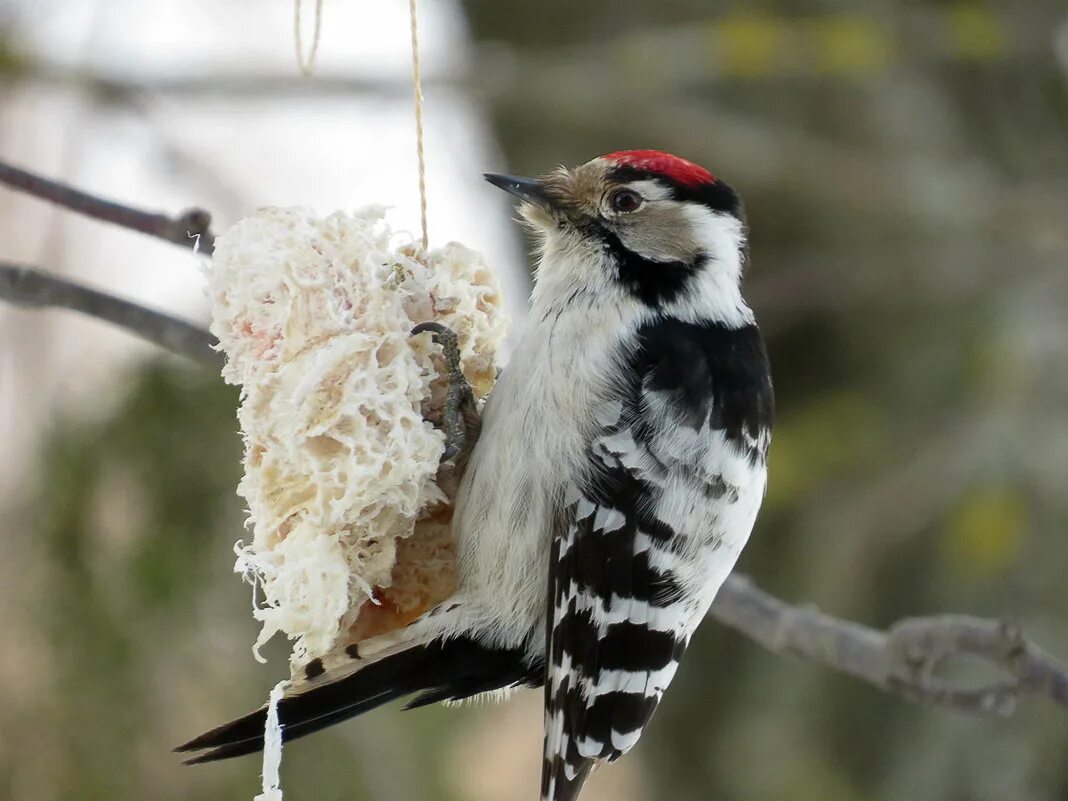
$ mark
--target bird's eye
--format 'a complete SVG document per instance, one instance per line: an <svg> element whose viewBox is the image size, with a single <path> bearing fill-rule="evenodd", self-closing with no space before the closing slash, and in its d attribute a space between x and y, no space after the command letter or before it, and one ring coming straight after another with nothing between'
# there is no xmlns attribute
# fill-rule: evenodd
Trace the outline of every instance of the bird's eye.
<svg viewBox="0 0 1068 801"><path fill-rule="evenodd" d="M623 213L636 211L644 202L642 196L631 190L624 189L616 192L611 199L611 205L614 211Z"/></svg>

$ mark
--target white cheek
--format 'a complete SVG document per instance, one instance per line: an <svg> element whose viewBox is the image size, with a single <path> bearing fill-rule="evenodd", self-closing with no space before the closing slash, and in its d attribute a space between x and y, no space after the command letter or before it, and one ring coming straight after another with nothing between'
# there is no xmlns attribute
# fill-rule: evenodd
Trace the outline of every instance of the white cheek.
<svg viewBox="0 0 1068 801"><path fill-rule="evenodd" d="M694 239L708 255L726 268L733 269L740 274L741 262L741 251L744 241L744 231L741 222L733 216L714 212L703 206L695 204L685 204L681 210L687 216L694 232Z"/></svg>
<svg viewBox="0 0 1068 801"><path fill-rule="evenodd" d="M707 262L689 290L665 309L680 319L693 321L712 319L734 328L754 323L753 314L742 298L740 288L742 257L745 235L742 223L733 216L714 212L702 206L688 203L683 209L692 227L694 239L707 257Z"/></svg>

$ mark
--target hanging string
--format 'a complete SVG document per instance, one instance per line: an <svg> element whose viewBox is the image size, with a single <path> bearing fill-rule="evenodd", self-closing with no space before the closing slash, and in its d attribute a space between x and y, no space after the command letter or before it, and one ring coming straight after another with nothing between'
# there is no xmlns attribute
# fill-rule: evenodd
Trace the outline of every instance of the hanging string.
<svg viewBox="0 0 1068 801"><path fill-rule="evenodd" d="M409 0L409 4L411 27L411 38L416 131L416 138L422 236L422 245L424 250L428 249L427 203L423 121L423 97L421 85L418 33L417 0Z"/></svg>
<svg viewBox="0 0 1068 801"><path fill-rule="evenodd" d="M298 68L304 76L310 76L313 71L320 40L323 0L316 0L314 19L313 37L310 51L306 58L302 38L301 12L303 0L294 0L294 35Z"/></svg>
<svg viewBox="0 0 1068 801"><path fill-rule="evenodd" d="M429 246L423 116L423 96L421 84L421 67L420 63L417 0L409 0L412 60L412 72L415 112L417 161L418 165L418 181L420 201L420 215L423 249L427 250ZM316 0L312 41L310 51L305 55L302 33L301 16L303 0L294 0L294 37L298 67L305 76L311 75L319 47L321 29L323 0Z"/></svg>

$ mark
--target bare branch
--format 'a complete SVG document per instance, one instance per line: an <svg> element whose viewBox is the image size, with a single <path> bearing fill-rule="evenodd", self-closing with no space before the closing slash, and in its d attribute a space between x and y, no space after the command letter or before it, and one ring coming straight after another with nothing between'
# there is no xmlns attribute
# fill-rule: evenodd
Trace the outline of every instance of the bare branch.
<svg viewBox="0 0 1068 801"><path fill-rule="evenodd" d="M945 615L905 619L882 631L828 616L814 609L790 605L758 589L746 576L734 575L723 585L709 614L776 653L808 660L843 672L908 699L951 707L963 711L1010 715L1021 697L1046 698L1068 708L1068 668L1025 638L1016 623L955 615ZM955 657L971 657L1005 672L1007 680L978 687L959 687L931 675L940 664Z"/></svg>
<svg viewBox="0 0 1068 801"><path fill-rule="evenodd" d="M0 298L16 305L32 308L51 307L71 309L114 324L164 349L190 358L216 369L221 368L222 357L212 349L218 342L210 333L191 323L48 273L28 267L0 263Z"/></svg>
<svg viewBox="0 0 1068 801"><path fill-rule="evenodd" d="M175 217L144 211L110 201L0 161L0 183L89 217L154 236L190 249L199 236L198 251L206 255L213 253L215 236L210 229L211 218L208 212L199 208L192 208Z"/></svg>

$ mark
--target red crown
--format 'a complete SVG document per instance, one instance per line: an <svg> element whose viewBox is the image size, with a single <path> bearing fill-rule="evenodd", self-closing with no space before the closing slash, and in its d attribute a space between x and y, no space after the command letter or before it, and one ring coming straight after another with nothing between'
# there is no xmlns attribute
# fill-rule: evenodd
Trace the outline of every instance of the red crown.
<svg viewBox="0 0 1068 801"><path fill-rule="evenodd" d="M656 174L685 186L694 187L715 182L715 177L706 169L690 161L665 152L653 150L629 150L607 154L603 158L620 166L626 166Z"/></svg>

